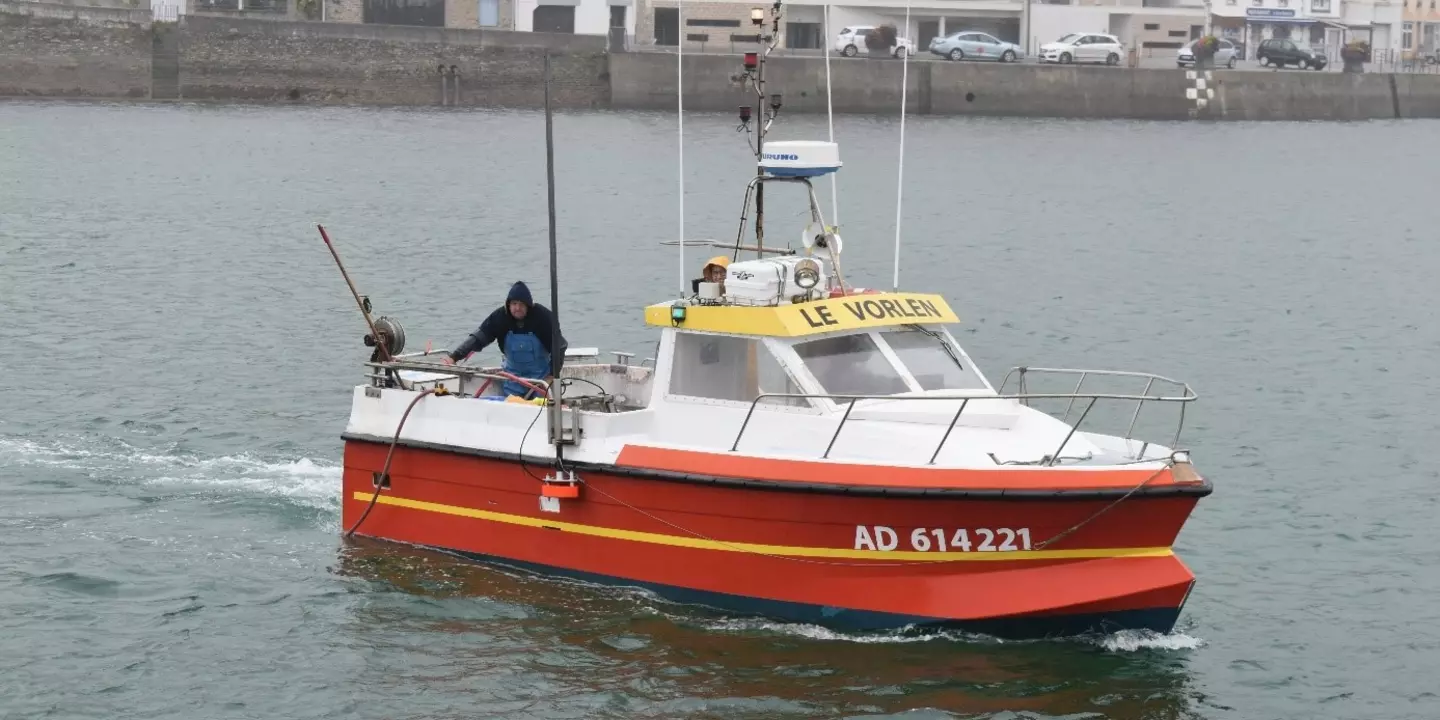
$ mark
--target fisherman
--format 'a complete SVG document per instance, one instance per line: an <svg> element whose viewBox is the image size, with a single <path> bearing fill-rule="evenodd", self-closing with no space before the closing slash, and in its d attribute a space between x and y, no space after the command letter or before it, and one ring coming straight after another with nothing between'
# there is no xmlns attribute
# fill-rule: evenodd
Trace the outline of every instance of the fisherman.
<svg viewBox="0 0 1440 720"><path fill-rule="evenodd" d="M534 303L530 291L524 282L515 282L508 292L505 304L491 313L471 335L441 361L447 365L452 365L483 349L492 342L497 342L504 358L502 368L506 372L525 379L544 379L547 383L553 381L551 364L552 352L558 352L562 363L568 343L558 331L558 324L551 310L541 304ZM504 380L501 388L506 396L527 397L533 391L512 380ZM560 347L552 348L552 337L558 337Z"/></svg>
<svg viewBox="0 0 1440 720"><path fill-rule="evenodd" d="M721 255L708 260L702 270L702 277L692 280L692 292L699 294L699 286L701 282L708 282L720 284L720 294L724 295L724 284L727 274L727 269L730 261L728 257Z"/></svg>

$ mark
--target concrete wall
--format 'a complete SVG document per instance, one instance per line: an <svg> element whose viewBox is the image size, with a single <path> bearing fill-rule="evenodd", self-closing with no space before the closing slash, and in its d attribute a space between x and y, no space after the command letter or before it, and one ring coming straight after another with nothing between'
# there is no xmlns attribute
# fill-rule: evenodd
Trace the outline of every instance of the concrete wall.
<svg viewBox="0 0 1440 720"><path fill-rule="evenodd" d="M438 65L455 66L460 77L459 105L541 107L543 55L551 52L555 81L551 94L558 108L674 109L677 59L670 53L604 53L605 37L187 16L178 24L148 22L148 11L92 9L0 0L0 95L163 98L423 106L442 104ZM909 112L922 114L1164 119L1190 119L1193 103L1185 97L1192 84L1183 70L910 62L906 100ZM1216 99L1199 117L1238 120L1355 120L1402 117L1440 118L1440 75L1216 71L1212 83ZM835 111L845 113L896 114L900 108L903 65L899 61L834 58L832 64ZM686 54L684 60L686 110L731 112L755 101L730 78L741 69L738 56ZM778 56L767 65L768 92L783 94L786 112L825 112L825 63L822 57Z"/></svg>
<svg viewBox="0 0 1440 720"><path fill-rule="evenodd" d="M972 63L911 63L906 101L908 112L925 114L1190 120L1193 104L1185 95L1193 84L1182 70L1057 66L1013 66ZM1269 73L1238 71L1214 72L1215 101L1200 117L1239 120L1355 120L1402 117L1440 117L1440 76L1324 73ZM836 59L831 62L836 112L894 114L900 109L902 67L899 61ZM675 107L675 56L634 53L611 56L612 107L665 110ZM684 58L686 109L733 112L740 104L754 104L729 77L740 69L736 57L692 54ZM773 56L767 67L767 91L782 93L788 112L824 112L826 103L823 58Z"/></svg>
<svg viewBox="0 0 1440 720"><path fill-rule="evenodd" d="M1378 74L1308 73L1285 73L1263 72L1230 71L1215 73L1222 80L1217 88L1216 101L1224 118L1243 120L1293 120L1298 119L1359 120L1397 117L1396 100L1389 75Z"/></svg>
<svg viewBox="0 0 1440 720"><path fill-rule="evenodd" d="M252 20L191 16L183 19L179 58L181 98L198 99L288 101L385 105L427 105L441 102L441 80L436 67L454 65L460 75L460 105L534 107L543 104L543 54L552 51L552 101L560 107L607 107L609 82L603 38L432 28Z"/></svg>
<svg viewBox="0 0 1440 720"><path fill-rule="evenodd" d="M149 10L131 10L69 7L56 4L0 2L0 95L28 95L86 97L147 97L150 86L152 45Z"/></svg>

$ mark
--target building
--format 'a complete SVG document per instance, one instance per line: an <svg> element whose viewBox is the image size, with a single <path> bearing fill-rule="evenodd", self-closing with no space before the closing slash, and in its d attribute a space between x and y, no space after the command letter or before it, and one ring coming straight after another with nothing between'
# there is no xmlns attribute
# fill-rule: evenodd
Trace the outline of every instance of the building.
<svg viewBox="0 0 1440 720"><path fill-rule="evenodd" d="M1402 0L1402 19L1401 40L1398 46L1406 59L1413 59L1420 56L1433 57L1440 49L1440 12L1437 8L1437 0Z"/></svg>
<svg viewBox="0 0 1440 720"><path fill-rule="evenodd" d="M506 0L515 4L515 30L525 31L602 35L609 35L614 30L623 29L625 35L634 35L636 19L633 10L635 0Z"/></svg>
<svg viewBox="0 0 1440 720"><path fill-rule="evenodd" d="M1128 48L1174 48L1202 34L1206 14L1201 0L911 0L909 27L905 27L905 0L869 0L863 3L829 5L830 27L825 27L826 0L786 0L782 16L780 48L821 50L846 27L892 24L923 53L932 38L963 30L983 31L1028 48L1033 53L1038 46L1072 32L1098 32L1118 35ZM675 46L683 42L687 50L730 52L755 42L756 29L749 16L753 8L769 9L771 3L737 0L687 1L683 2L684 28L680 27L681 5L675 0L636 0L635 45Z"/></svg>
<svg viewBox="0 0 1440 720"><path fill-rule="evenodd" d="M257 3L311 2L323 10L323 19L334 22L373 23L457 28L476 28L590 35L634 34L635 15L631 11L635 0L188 0L197 3Z"/></svg>
<svg viewBox="0 0 1440 720"><path fill-rule="evenodd" d="M1339 49L1345 43L1356 39L1370 42L1373 51L1381 54L1398 49L1400 41L1401 7L1388 0L1211 0L1215 33L1237 43L1244 49L1245 57L1253 57L1255 47L1264 39L1285 38L1323 51L1332 58L1338 58Z"/></svg>

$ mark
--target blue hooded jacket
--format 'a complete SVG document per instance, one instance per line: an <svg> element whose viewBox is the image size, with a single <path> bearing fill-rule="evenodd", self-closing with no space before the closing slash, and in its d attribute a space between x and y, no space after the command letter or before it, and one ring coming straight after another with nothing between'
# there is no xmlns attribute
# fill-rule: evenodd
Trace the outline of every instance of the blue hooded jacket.
<svg viewBox="0 0 1440 720"><path fill-rule="evenodd" d="M533 333L543 348L553 356L559 356L562 366L565 350L569 346L562 334L559 338L559 349L552 347L552 339L558 326L553 313L545 305L534 303L530 291L524 282L516 282L512 285L507 294L505 303L494 311L458 346L449 354L452 360L459 362L472 353L481 351L492 342L497 342L504 354L506 337L513 331ZM525 320L517 320L509 314L508 303L514 300L522 301L529 307Z"/></svg>

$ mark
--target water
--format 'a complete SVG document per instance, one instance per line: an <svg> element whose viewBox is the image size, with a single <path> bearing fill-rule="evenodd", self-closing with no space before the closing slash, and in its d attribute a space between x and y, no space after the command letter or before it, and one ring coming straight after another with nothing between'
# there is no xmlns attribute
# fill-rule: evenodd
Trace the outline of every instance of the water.
<svg viewBox="0 0 1440 720"><path fill-rule="evenodd" d="M1437 435L1432 363L1440 338L1430 297L1439 261L1433 171L1422 160L1437 123L1247 124L1080 122L912 118L907 122L902 283L944 293L965 321L958 336L994 380L1012 365L1129 367L1187 379L1203 396L1190 415L1185 441L1215 485L1176 545L1200 581L1175 634L1010 644L980 637L848 636L671 606L640 594L513 575L383 543L341 541L338 524L339 437L363 356L361 320L313 225L325 222L362 292L405 323L412 347L454 345L522 278L548 299L542 121L536 113L0 103L0 546L0 716L8 718L414 718L533 717L1434 718L1440 711L1433 669L1440 662L1437 470L1421 453ZM556 118L561 307L571 344L649 352L639 309L678 287L677 229L674 116L594 113ZM842 116L841 215L852 282L888 287L894 238L897 121ZM729 115L686 117L686 236L722 238L733 232L748 162ZM799 205L783 195L767 197L772 242L799 241ZM792 117L775 137L824 137L823 117ZM690 251L686 279L709 253Z"/></svg>

